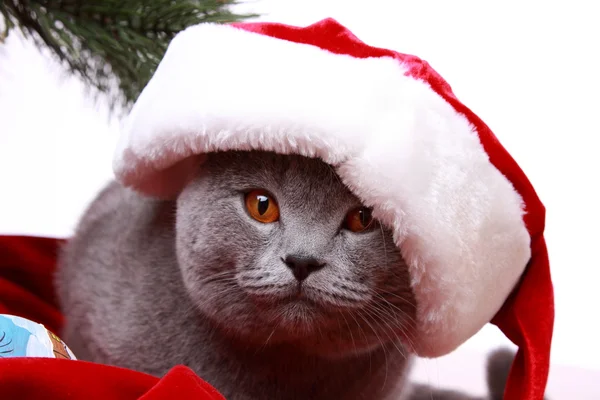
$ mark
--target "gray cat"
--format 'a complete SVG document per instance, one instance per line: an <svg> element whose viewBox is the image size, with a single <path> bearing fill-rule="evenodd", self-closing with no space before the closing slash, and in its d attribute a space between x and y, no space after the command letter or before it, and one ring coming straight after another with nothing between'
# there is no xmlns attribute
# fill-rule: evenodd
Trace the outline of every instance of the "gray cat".
<svg viewBox="0 0 600 400"><path fill-rule="evenodd" d="M57 277L58 291L67 322L63 337L79 359L125 367L160 376L177 364L187 365L230 400L295 399L467 399L471 397L420 386L411 387L406 379L411 363L411 339L416 306L407 269L389 231L375 221L357 198L342 184L332 168L319 160L260 152L212 153L175 202L146 198L113 182L104 189L86 212L74 236L65 249Z"/></svg>

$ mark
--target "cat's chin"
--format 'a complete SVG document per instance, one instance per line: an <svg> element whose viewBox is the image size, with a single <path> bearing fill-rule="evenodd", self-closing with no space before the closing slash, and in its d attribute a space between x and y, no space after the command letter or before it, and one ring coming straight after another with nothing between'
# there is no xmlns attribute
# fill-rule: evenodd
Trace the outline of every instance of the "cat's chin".
<svg viewBox="0 0 600 400"><path fill-rule="evenodd" d="M296 297L288 296L284 298L275 299L262 297L253 299L254 306L251 314L246 314L242 320L258 322L247 326L243 323L233 326L220 320L216 320L218 326L223 329L223 333L244 349L255 348L264 351L269 348L274 349L290 346L302 353L330 359L339 359L367 354L376 351L382 347L381 339L387 337L371 333L367 327L358 327L357 319L347 312L341 312L337 309L322 304L302 296ZM390 343L390 349L395 346Z"/></svg>
<svg viewBox="0 0 600 400"><path fill-rule="evenodd" d="M273 325L277 332L286 332L292 337L302 337L314 333L318 330L326 327L329 318L327 312L322 305L304 297L287 297L272 301L265 301L265 299L258 299L254 302L262 312L264 317L269 323Z"/></svg>
<svg viewBox="0 0 600 400"><path fill-rule="evenodd" d="M371 352L382 346L379 340L375 341L358 334L354 337L349 332L346 325L342 322L343 318L337 311L303 296L285 298L276 303L262 304L267 307L263 316L272 327L267 340L263 339L261 344L268 342L274 345L285 344L290 344L303 352L329 358L342 358L353 355L359 355Z"/></svg>
<svg viewBox="0 0 600 400"><path fill-rule="evenodd" d="M365 305L356 302L350 307L345 307L341 304L333 304L322 297L320 291L308 289L303 291L294 290L294 284L266 293L243 290L244 296L237 303L239 308L235 315L238 323L233 325L220 317L213 319L222 328L224 333L244 348L272 348L280 346L291 346L302 353L337 359L369 353L381 348L385 343L398 337L387 332L373 332L373 323L363 317ZM389 342L390 348L398 347Z"/></svg>

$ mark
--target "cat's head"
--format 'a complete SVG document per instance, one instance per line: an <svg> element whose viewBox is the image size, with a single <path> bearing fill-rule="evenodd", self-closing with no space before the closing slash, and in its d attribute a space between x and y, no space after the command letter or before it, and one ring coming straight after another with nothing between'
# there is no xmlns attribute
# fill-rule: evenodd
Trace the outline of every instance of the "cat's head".
<svg viewBox="0 0 600 400"><path fill-rule="evenodd" d="M340 180L331 167L320 160L261 152L229 152L210 154L196 177L179 196L177 211L177 253L185 286L196 307L228 333L259 344L291 342L310 351L340 354L356 351L360 352L399 338L409 341L414 324L415 306L407 268L388 230L370 217L370 213Z"/></svg>

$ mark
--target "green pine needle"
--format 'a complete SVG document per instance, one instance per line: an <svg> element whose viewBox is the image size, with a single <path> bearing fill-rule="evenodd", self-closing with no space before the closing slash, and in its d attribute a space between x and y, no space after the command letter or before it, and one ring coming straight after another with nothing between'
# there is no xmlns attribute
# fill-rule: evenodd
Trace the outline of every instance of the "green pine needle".
<svg viewBox="0 0 600 400"><path fill-rule="evenodd" d="M0 32L0 45L12 29L18 28L28 37L34 39L39 46L46 46L72 72L78 75L92 88L108 96L112 108L116 105L129 106L138 96L153 74L163 56L170 41L179 31L201 22L212 22L221 23L237 21L256 16L234 14L228 10L231 5L236 4L236 0L0 0L0 14L4 21L5 29Z"/></svg>

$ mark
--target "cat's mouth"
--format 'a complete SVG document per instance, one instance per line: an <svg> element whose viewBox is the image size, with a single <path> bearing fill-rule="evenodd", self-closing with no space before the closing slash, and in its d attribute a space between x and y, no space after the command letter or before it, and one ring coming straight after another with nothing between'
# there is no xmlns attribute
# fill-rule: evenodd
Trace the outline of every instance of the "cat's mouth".
<svg viewBox="0 0 600 400"><path fill-rule="evenodd" d="M299 282L293 292L284 300L288 304L300 304L309 307L321 308L324 306L318 301L317 301L308 293L306 288Z"/></svg>
<svg viewBox="0 0 600 400"><path fill-rule="evenodd" d="M316 309L322 309L326 305L316 297L312 290L301 283L286 285L285 288L281 288L277 293L262 294L252 293L255 302L262 307L270 308L274 307L278 308L282 306L295 305L295 304L307 307L312 307Z"/></svg>
<svg viewBox="0 0 600 400"><path fill-rule="evenodd" d="M306 291L306 286L301 283L303 282L298 282L295 286L295 288L293 292L290 297L293 300L297 300L301 301L305 300L308 301L312 301L309 297Z"/></svg>
<svg viewBox="0 0 600 400"><path fill-rule="evenodd" d="M276 290L262 291L247 291L254 303L262 309L266 310L271 309L294 308L298 307L304 310L324 314L334 314L354 310L358 308L362 308L369 298L356 296L352 297L346 293L341 293L301 282L295 282L278 286Z"/></svg>
<svg viewBox="0 0 600 400"><path fill-rule="evenodd" d="M317 325L322 325L328 319L327 315L332 311L327 309L326 305L311 297L303 287L295 288L294 292L277 303L275 307L275 313L277 321L284 329L288 328L298 333L303 332L307 333L317 329Z"/></svg>
<svg viewBox="0 0 600 400"><path fill-rule="evenodd" d="M284 329L289 328L305 332L314 329L317 325L330 318L333 310L323 301L319 298L319 294L306 285L301 283L294 282L279 288L278 292L272 292L268 295L262 294L252 293L251 297L254 303L264 314L268 320Z"/></svg>

